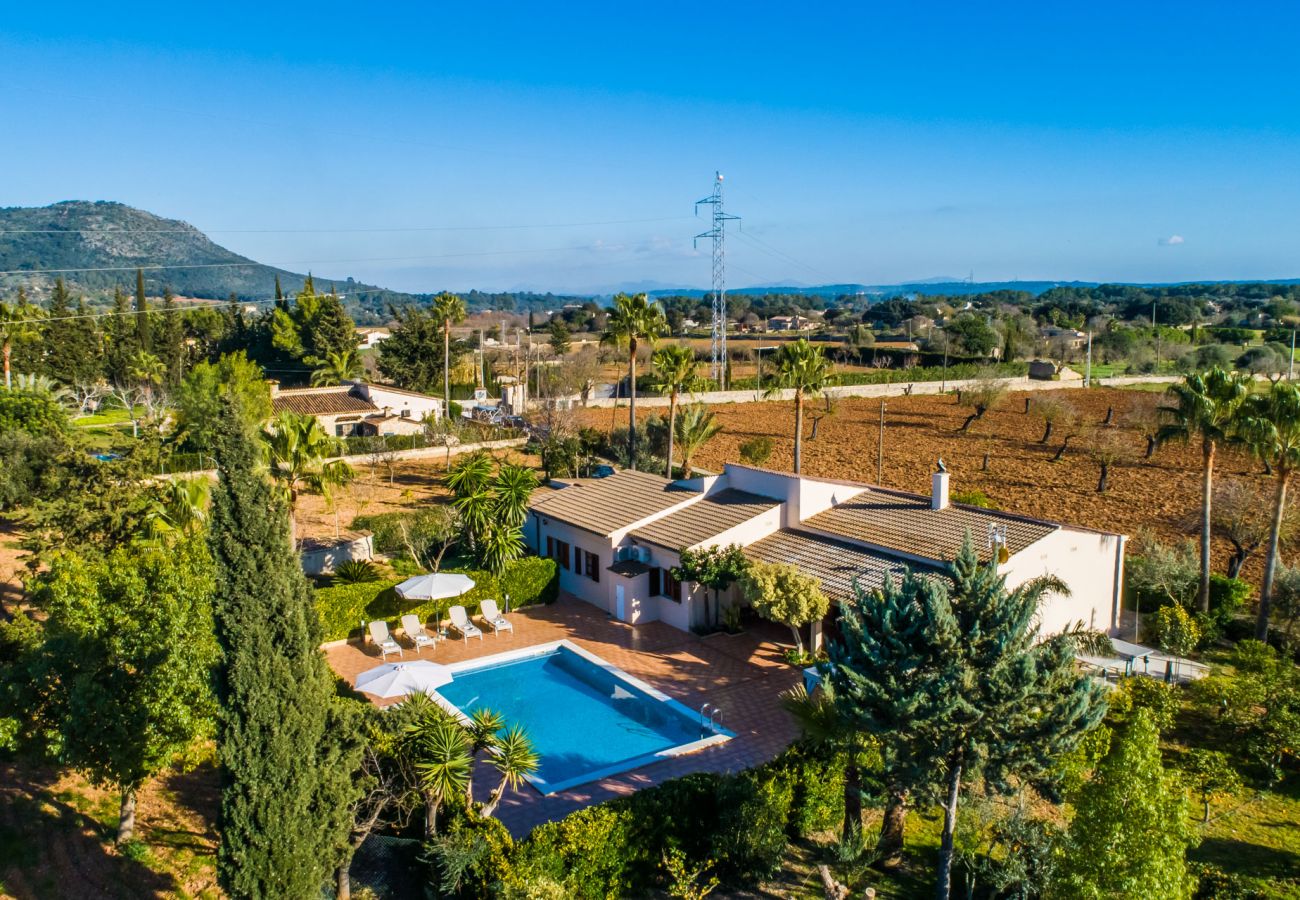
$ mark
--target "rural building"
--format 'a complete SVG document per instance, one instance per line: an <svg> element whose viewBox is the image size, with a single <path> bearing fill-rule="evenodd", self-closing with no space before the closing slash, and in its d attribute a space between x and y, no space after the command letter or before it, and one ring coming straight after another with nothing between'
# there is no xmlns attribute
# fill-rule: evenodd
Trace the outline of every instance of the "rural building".
<svg viewBox="0 0 1300 900"><path fill-rule="evenodd" d="M384 340L388 339L391 335L390 329L383 327L358 327L355 329L360 341L359 350L372 349Z"/></svg>
<svg viewBox="0 0 1300 900"><path fill-rule="evenodd" d="M355 381L341 385L324 387L281 389L274 381L271 386L272 410L277 415L285 410L316 417L327 432L339 437L411 434L422 432L424 418L437 419L442 417L442 399L392 387Z"/></svg>
<svg viewBox="0 0 1300 900"><path fill-rule="evenodd" d="M775 316L767 319L767 330L772 331L803 331L815 328L815 323L808 318L797 315L791 316Z"/></svg>
<svg viewBox="0 0 1300 900"><path fill-rule="evenodd" d="M1087 341L1087 333L1078 330L1053 326L1044 326L1040 331L1040 335L1051 344L1067 349L1076 350L1083 348Z"/></svg>
<svg viewBox="0 0 1300 900"><path fill-rule="evenodd" d="M1070 595L1052 594L1041 611L1040 628L1047 634L1080 623L1114 635L1120 618L1125 536L949 502L949 473L935 472L930 497L860 483L800 476L728 463L722 474L675 482L644 472L622 471L603 479L560 481L535 493L524 538L538 554L558 561L561 587L627 624L659 620L684 630L704 623L709 591L674 580L669 571L679 564L681 549L738 544L750 559L794 564L818 578L832 602L854 598L854 584L867 591L881 586L886 575L900 575L906 566L918 571L939 569L956 555L968 533L985 562L994 559L1012 587L1039 576L1053 574L1069 585ZM722 603L740 602L734 587Z"/></svg>

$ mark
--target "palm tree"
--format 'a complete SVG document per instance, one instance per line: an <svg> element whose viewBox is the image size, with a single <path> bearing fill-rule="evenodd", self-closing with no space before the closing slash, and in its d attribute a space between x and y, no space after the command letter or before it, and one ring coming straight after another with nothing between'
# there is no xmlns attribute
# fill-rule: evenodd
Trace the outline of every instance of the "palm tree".
<svg viewBox="0 0 1300 900"><path fill-rule="evenodd" d="M658 336L669 330L667 320L661 307L656 303L651 302L644 293L631 296L620 293L613 298L613 305L609 308L605 331L602 336L602 343L614 345L629 350L629 468L636 470L636 359L640 341L644 340L652 347Z"/></svg>
<svg viewBox="0 0 1300 900"><path fill-rule="evenodd" d="M494 498L494 519L511 528L517 528L523 525L527 517L529 500L538 483L537 477L531 469L521 465L507 464L501 466L492 484L492 491Z"/></svg>
<svg viewBox="0 0 1300 900"><path fill-rule="evenodd" d="M312 372L311 383L313 387L341 384L350 380L362 377L364 373L364 364L355 348L348 348L338 352L327 352L324 363Z"/></svg>
<svg viewBox="0 0 1300 900"><path fill-rule="evenodd" d="M337 439L329 435L314 416L285 411L273 420L269 428L263 430L262 438L268 452L272 477L283 485L288 494L291 531L291 539L296 547L296 506L302 490L314 490L327 493L334 486L343 484L351 479L352 469L343 461L325 462L339 450Z"/></svg>
<svg viewBox="0 0 1300 900"><path fill-rule="evenodd" d="M692 478L693 470L691 461L696 452L714 436L722 430L722 424L715 422L715 414L702 403L697 403L686 407L676 422L676 436L681 446L683 465L683 477L687 479Z"/></svg>
<svg viewBox="0 0 1300 900"><path fill-rule="evenodd" d="M3 352L3 368L6 390L11 388L11 357L13 342L34 339L40 335L37 323L43 314L40 308L28 303L24 293L20 290L17 302L11 305L0 301L0 348Z"/></svg>
<svg viewBox="0 0 1300 900"><path fill-rule="evenodd" d="M1202 612L1209 612L1211 515L1213 476L1217 446L1232 436L1238 413L1248 393L1248 380L1215 367L1207 372L1187 375L1182 383L1171 385L1166 391L1174 405L1160 407L1159 414L1163 423L1156 434L1156 445L1172 442L1188 443L1194 439L1200 439L1203 464L1202 480L1201 567L1198 605Z"/></svg>
<svg viewBox="0 0 1300 900"><path fill-rule="evenodd" d="M204 478L174 479L167 482L152 504L146 518L146 526L151 537L158 539L171 532L194 533L206 520L207 516L210 482Z"/></svg>
<svg viewBox="0 0 1300 900"><path fill-rule="evenodd" d="M775 356L774 363L775 372L774 383L764 392L764 396L772 396L784 389L793 389L795 410L794 463L793 472L800 475L804 396L814 396L825 390L831 374L830 366L821 349L812 345L805 339L782 344Z"/></svg>
<svg viewBox="0 0 1300 900"><path fill-rule="evenodd" d="M508 564L524 555L525 547L522 535L522 529L518 526L512 526L494 517L489 522L479 537L478 555L484 568L496 575L500 575Z"/></svg>
<svg viewBox="0 0 1300 900"><path fill-rule="evenodd" d="M411 760L426 807L425 830L426 840L436 835L438 811L447 799L463 794L472 775L472 762L469 738L464 728L424 694L411 694L405 704L417 703L417 708L413 713L415 720L407 728L403 743L404 752Z"/></svg>
<svg viewBox="0 0 1300 900"><path fill-rule="evenodd" d="M450 332L452 325L463 321L467 314L466 308L460 296L447 292L442 292L433 299L431 311L434 319L442 325L444 336L444 415L449 415L450 407Z"/></svg>
<svg viewBox="0 0 1300 900"><path fill-rule="evenodd" d="M666 476L670 480L673 476L674 436L678 400L682 392L692 390L696 382L696 362L693 350L685 345L674 345L655 350L651 360L657 374L655 389L661 393L667 391L670 397Z"/></svg>
<svg viewBox="0 0 1300 900"><path fill-rule="evenodd" d="M818 690L810 697L803 685L797 685L780 695L781 704L794 718L802 731L804 739L813 746L830 752L834 758L844 760L844 818L841 830L843 840L848 841L854 833L862 828L863 800L863 772L870 769L877 755L872 737L845 719L834 704L833 687L824 679ZM877 848L892 855L901 845L903 821L906 813L906 802L899 799L894 805L901 807L901 811L887 809ZM886 834L892 824L896 825L896 834Z"/></svg>
<svg viewBox="0 0 1300 900"><path fill-rule="evenodd" d="M499 713L491 709L484 707L476 710L471 714L467 729L471 759L476 762L482 752L495 748L498 743L498 734L506 725L504 717ZM466 803L472 808L473 801L472 778L466 781Z"/></svg>
<svg viewBox="0 0 1300 900"><path fill-rule="evenodd" d="M540 759L524 729L517 724L510 727L505 734L498 739L495 754L489 759L490 763L503 777L488 802L482 809L482 815L486 818L493 815L503 798L506 788L518 789L525 776L538 770Z"/></svg>
<svg viewBox="0 0 1300 900"><path fill-rule="evenodd" d="M1241 436L1259 458L1270 465L1275 479L1275 494L1266 565L1260 596L1256 627L1256 638L1261 641L1267 640L1274 585L1278 560L1280 535L1282 530L1290 477L1300 464L1300 387L1291 382L1275 382L1268 393L1251 396L1244 403L1241 412Z"/></svg>
<svg viewBox="0 0 1300 900"><path fill-rule="evenodd" d="M493 470L492 458L484 451L480 450L461 456L448 469L444 482L456 497L487 491L492 478Z"/></svg>

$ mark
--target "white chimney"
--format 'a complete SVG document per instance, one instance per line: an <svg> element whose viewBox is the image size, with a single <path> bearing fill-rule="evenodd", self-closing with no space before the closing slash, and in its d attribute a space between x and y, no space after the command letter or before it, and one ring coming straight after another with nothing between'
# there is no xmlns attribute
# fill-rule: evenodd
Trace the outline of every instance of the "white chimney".
<svg viewBox="0 0 1300 900"><path fill-rule="evenodd" d="M932 491L931 506L932 510L942 510L947 508L949 504L949 474L945 469L934 473L932 477Z"/></svg>

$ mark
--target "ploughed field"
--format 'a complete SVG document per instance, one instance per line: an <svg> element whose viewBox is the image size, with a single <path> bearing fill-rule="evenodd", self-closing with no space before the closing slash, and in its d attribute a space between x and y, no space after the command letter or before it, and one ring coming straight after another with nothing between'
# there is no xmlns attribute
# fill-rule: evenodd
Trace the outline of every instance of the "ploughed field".
<svg viewBox="0 0 1300 900"><path fill-rule="evenodd" d="M1199 520L1201 457L1199 446L1165 445L1148 461L1142 414L1164 400L1161 393L1106 388L1010 393L965 432L958 431L972 410L958 405L955 395L887 397L882 484L894 488L928 494L936 460L942 457L952 475L952 492L982 491L1002 510L1131 535L1145 528L1167 542L1194 534ZM802 470L809 475L876 482L880 399L841 398L828 414L823 398L806 401ZM771 436L775 446L764 467L789 471L793 460L793 402L766 402L711 406L724 429L695 456L693 466L718 471L724 462L740 462L739 445L757 436ZM1249 480L1261 493L1261 503L1270 503L1272 487L1260 464L1236 449L1224 448L1219 451L1216 481ZM1051 461L1062 444L1063 425L1043 444L1044 419L1033 410L1033 402L1049 397L1064 401L1077 411L1079 423L1060 461ZM1097 493L1099 466L1090 448L1108 440L1116 445L1121 457L1111 468L1107 493ZM627 425L627 408L580 411L581 423L603 429ZM1258 584L1262 569L1261 553L1249 561L1243 575ZM1223 572L1229 549L1226 542L1215 539L1215 569ZM638 409L638 419L666 411ZM1111 406L1114 410L1111 426L1101 427ZM812 419L821 416L815 440ZM1029 414L1024 413L1026 397L1032 402Z"/></svg>

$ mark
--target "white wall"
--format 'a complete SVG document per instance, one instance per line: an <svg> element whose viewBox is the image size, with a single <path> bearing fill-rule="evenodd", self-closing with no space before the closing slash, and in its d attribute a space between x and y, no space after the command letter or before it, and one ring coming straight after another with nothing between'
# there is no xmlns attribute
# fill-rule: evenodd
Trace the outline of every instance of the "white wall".
<svg viewBox="0 0 1300 900"><path fill-rule="evenodd" d="M570 544L570 568L566 571L562 566L559 570L559 585L561 589L567 591L607 612L611 612L613 608L613 593L612 584L617 576L606 570L613 563L611 546L602 538L554 519L547 520L537 512L532 512L525 528L525 542L539 555L545 555L547 535ZM598 555L600 582L594 582L573 565L574 547Z"/></svg>
<svg viewBox="0 0 1300 900"><path fill-rule="evenodd" d="M1118 586L1122 584L1122 557L1124 540L1121 536L1063 527L1013 556L1000 570L1007 578L1007 585L1013 588L1031 579L1045 575L1053 575L1065 582L1070 589L1070 596L1048 595L1040 611L1040 632L1046 634L1060 632L1080 622L1085 626L1114 635L1118 627Z"/></svg>
<svg viewBox="0 0 1300 900"><path fill-rule="evenodd" d="M368 394L370 401L380 409L389 408L395 416L404 411L409 411L409 418L417 422L427 414L432 414L433 419L441 417L442 401L438 398L430 397L389 390L380 385L366 384L361 386L361 390Z"/></svg>

